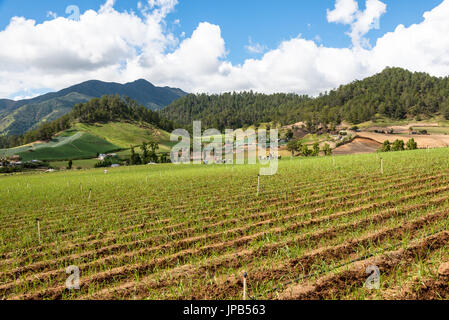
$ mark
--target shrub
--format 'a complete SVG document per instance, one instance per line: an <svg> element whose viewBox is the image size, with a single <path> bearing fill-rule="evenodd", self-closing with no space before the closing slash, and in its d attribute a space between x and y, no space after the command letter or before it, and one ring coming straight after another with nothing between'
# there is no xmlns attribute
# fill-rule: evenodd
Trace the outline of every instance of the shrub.
<svg viewBox="0 0 449 320"><path fill-rule="evenodd" d="M287 150L291 152L292 154L293 157L294 155L294 154L297 150L298 152L298 142L300 141L292 140L287 144Z"/></svg>
<svg viewBox="0 0 449 320"><path fill-rule="evenodd" d="M110 167L114 164L121 164L120 161L119 161L115 159L105 159L105 160L97 162L95 165L95 168L101 168Z"/></svg>
<svg viewBox="0 0 449 320"><path fill-rule="evenodd" d="M392 151L404 151L405 149L405 145L403 140L399 140L399 139L395 141L394 142L391 148Z"/></svg>
<svg viewBox="0 0 449 320"><path fill-rule="evenodd" d="M303 145L301 151L301 155L305 157L307 157L311 155L312 151L312 150L309 149L307 145Z"/></svg>
<svg viewBox="0 0 449 320"><path fill-rule="evenodd" d="M332 155L332 150L329 144L326 143L323 147L323 149L322 150L325 156L329 156Z"/></svg>
<svg viewBox="0 0 449 320"><path fill-rule="evenodd" d="M315 157L318 157L320 152L320 150L319 143L315 142L317 143L314 143L311 151L311 155Z"/></svg>
<svg viewBox="0 0 449 320"><path fill-rule="evenodd" d="M387 140L385 141L383 142L385 143L383 143L381 151L384 152L390 152L391 150L391 143Z"/></svg>
<svg viewBox="0 0 449 320"><path fill-rule="evenodd" d="M414 139L413 138L408 141L406 147L407 145L407 150L414 150L418 149L418 146Z"/></svg>

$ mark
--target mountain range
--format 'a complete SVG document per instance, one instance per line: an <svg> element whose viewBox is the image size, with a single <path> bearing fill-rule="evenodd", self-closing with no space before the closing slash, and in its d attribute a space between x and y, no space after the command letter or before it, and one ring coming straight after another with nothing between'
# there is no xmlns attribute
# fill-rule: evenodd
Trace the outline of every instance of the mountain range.
<svg viewBox="0 0 449 320"><path fill-rule="evenodd" d="M81 83L56 92L49 93L30 99L21 100L17 101L5 99L0 99L0 135L17 135L22 134L31 129L35 129L41 123L57 119L70 112L75 104L87 102L93 98L98 98L105 95L114 95L127 96L135 100L146 107L153 110L158 110L170 104L177 99L188 94L180 89L167 87L157 87L143 79L132 82L123 84L93 80Z"/></svg>

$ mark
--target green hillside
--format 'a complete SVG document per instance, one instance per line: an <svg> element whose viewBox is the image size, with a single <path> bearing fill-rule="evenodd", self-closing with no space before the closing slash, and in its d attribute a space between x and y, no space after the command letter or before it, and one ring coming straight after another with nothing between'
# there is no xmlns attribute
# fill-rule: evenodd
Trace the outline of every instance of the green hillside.
<svg viewBox="0 0 449 320"><path fill-rule="evenodd" d="M50 141L45 143L36 143L21 147L4 150L0 150L0 157L3 156L19 155L22 159L22 161L39 160L57 160L80 159L96 158L97 153L105 153L120 149L121 148L97 136L81 131L72 130L54 138Z"/></svg>
<svg viewBox="0 0 449 320"><path fill-rule="evenodd" d="M23 161L38 160L45 160L52 161L59 160L90 159L96 157L97 153L103 153L118 152L122 156L127 156L130 146L137 146L149 141L154 140L160 144L159 152L169 152L171 145L169 133L148 124L144 125L135 123L125 122L113 122L104 124L87 124L77 123L70 129L60 133L48 142L38 142L10 149L0 149L0 157L7 157L15 155L19 155Z"/></svg>
<svg viewBox="0 0 449 320"><path fill-rule="evenodd" d="M74 105L80 103L90 100L92 97L77 93L69 93L68 95L47 100L48 101L33 103L29 103L22 106L10 113L6 113L0 117L0 133L16 134L25 132L30 129L35 129L40 123L52 121L70 112Z"/></svg>
<svg viewBox="0 0 449 320"><path fill-rule="evenodd" d="M353 82L315 97L303 95L279 93L269 95L253 92L227 93L210 95L206 94L190 94L175 101L170 105L162 110L161 114L170 120L185 126L191 126L193 121L201 119L203 127L222 129L229 128L235 129L265 122L278 123L285 125L300 122L305 122L309 131L314 132L316 127L325 126L332 128L345 121L355 124L361 123L379 118L387 118L393 120L418 119L428 119L440 114L449 119L449 77L441 78L431 76L425 73L412 72L399 68L386 68L383 72L362 80Z"/></svg>
<svg viewBox="0 0 449 320"><path fill-rule="evenodd" d="M20 155L23 161L36 160L45 160L52 161L61 160L90 159L96 157L100 153L120 152L120 156L127 158L128 150L133 146L139 146L146 142L157 142L160 146L158 152L168 152L173 144L169 141L170 137L169 131L173 130L173 123L159 116L157 112L151 111L133 100L116 96L104 96L100 99L95 98L83 104L77 104L70 113L52 121L39 126L36 130L28 131L24 136L18 137L18 143L4 147L0 151L0 157L8 157L14 155Z"/></svg>
<svg viewBox="0 0 449 320"><path fill-rule="evenodd" d="M145 80L141 79L130 83L123 84L98 81L94 80L81 83L62 90L57 92L50 93L30 99L17 101L7 100L6 99L0 100L0 135L21 135L28 131L36 128L42 124L59 118L64 115L69 113L76 104L87 102L93 98L99 98L105 95L118 95L122 97L129 97L145 107L154 110L161 109L175 100L187 94L180 89L165 87L157 87Z"/></svg>
<svg viewBox="0 0 449 320"><path fill-rule="evenodd" d="M140 145L145 142L153 140L160 144L159 152L168 152L173 144L170 141L170 134L163 130L148 124L138 124L127 122L112 122L104 124L87 124L79 123L74 126L77 130L83 131L104 139L109 142L123 149L128 149L132 146Z"/></svg>

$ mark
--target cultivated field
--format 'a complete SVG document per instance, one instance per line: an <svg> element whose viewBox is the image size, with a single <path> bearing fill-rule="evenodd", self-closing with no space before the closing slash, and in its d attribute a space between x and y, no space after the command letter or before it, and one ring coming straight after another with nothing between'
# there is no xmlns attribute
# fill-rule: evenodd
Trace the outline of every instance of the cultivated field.
<svg viewBox="0 0 449 320"><path fill-rule="evenodd" d="M392 142L398 139L402 140L406 143L409 140L413 138L418 144L419 148L445 148L449 146L449 136L445 135L426 135L422 136L416 135L407 135L383 134L368 132L361 132L356 134L362 138L366 138L374 140L380 143L382 143L387 140Z"/></svg>
<svg viewBox="0 0 449 320"><path fill-rule="evenodd" d="M382 146L382 144L370 139L357 137L351 143L345 144L333 150L333 154L336 155L362 154L373 153L377 152Z"/></svg>
<svg viewBox="0 0 449 320"><path fill-rule="evenodd" d="M434 299L449 298L448 280L437 274L441 263L449 261L449 149L436 149L382 154L384 171L382 176L379 155L375 154L280 161L278 174L260 179L260 192L257 197L257 166L180 166L168 165L111 169L106 175L103 170L95 170L47 174L29 174L0 177L0 253L0 298L19 299L242 299L242 272L248 272L248 296L255 299ZM81 288L70 291L66 289L66 268L73 264L81 269ZM380 271L380 289L371 290L364 288L367 266L377 266ZM36 218L40 218L41 244L38 237Z"/></svg>
<svg viewBox="0 0 449 320"><path fill-rule="evenodd" d="M56 160L79 159L93 158L98 153L110 152L121 148L116 146L101 138L85 132L65 132L63 135L56 137L50 142L41 142L15 148L7 149L0 149L0 157L6 157L14 155L19 155L22 161L39 160Z"/></svg>

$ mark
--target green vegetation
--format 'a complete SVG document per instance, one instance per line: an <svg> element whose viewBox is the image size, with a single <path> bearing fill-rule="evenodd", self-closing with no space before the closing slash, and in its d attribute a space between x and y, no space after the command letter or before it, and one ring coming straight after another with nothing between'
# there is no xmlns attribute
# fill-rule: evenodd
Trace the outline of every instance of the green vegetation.
<svg viewBox="0 0 449 320"><path fill-rule="evenodd" d="M0 100L0 136L6 134L10 136L16 135L21 136L27 131L35 129L41 125L55 120L70 112L74 105L86 102L94 98L99 98L105 95L118 95L122 97L129 97L137 101L147 108L155 110L161 109L180 97L184 96L186 93L179 89L165 87L165 88L156 87L147 81L142 79L134 82L125 84L109 83L98 81L88 81L62 90L54 93L50 93L30 99L17 101L5 100ZM3 142L0 140L0 148L9 147Z"/></svg>
<svg viewBox="0 0 449 320"><path fill-rule="evenodd" d="M68 130L78 123L89 124L116 122L125 122L140 123L148 127L153 126L170 131L174 129L174 124L164 118L161 118L158 113L147 109L128 97L122 98L117 95L115 96L105 96L93 99L83 104L77 104L70 113L62 117L51 122L42 124L35 130L29 131L22 136L3 137L0 141L0 148L7 148L15 147L19 145L31 143L40 140L49 141L58 133L64 130Z"/></svg>
<svg viewBox="0 0 449 320"><path fill-rule="evenodd" d="M72 160L72 169L90 169L95 167L95 164L99 161L96 159L84 159L80 160ZM50 163L51 167L58 169L65 169L67 165L67 161L51 161Z"/></svg>
<svg viewBox="0 0 449 320"><path fill-rule="evenodd" d="M442 286L437 271L440 264L448 260L449 177L449 148L385 153L382 176L378 154L281 160L277 175L260 178L260 192L256 190L259 166L206 165L164 165L127 167L108 170L107 174L101 169L7 176L0 178L0 188L4 195L0 209L0 250L2 258L0 297L11 299L241 299L242 288L241 277L243 271L248 272L248 295L260 299L445 299L449 297L446 285ZM367 276L361 265L377 265L382 272L380 290L367 290L364 286ZM66 290L66 266L79 266L82 271L80 290ZM36 218L40 219L41 243L36 230ZM352 263L357 257L363 262Z"/></svg>
<svg viewBox="0 0 449 320"><path fill-rule="evenodd" d="M324 144L322 149L320 149L320 144L316 140L313 144L311 149L308 148L310 147L306 144L304 139L301 140L291 140L287 145L287 150L291 152L293 157L298 151L300 156L307 157L311 156L313 157L317 157L321 154L319 153L321 152L326 156L332 155L332 150L329 144L327 143Z"/></svg>
<svg viewBox="0 0 449 320"><path fill-rule="evenodd" d="M106 153L121 149L120 148L96 136L83 132L78 132L69 137L57 137L53 139L48 143L36 144L31 145L19 152L14 153L21 157L22 161L39 160L50 160L48 161L59 160L83 159L94 158L99 153ZM3 152L6 154L11 153L11 150L2 151L0 149L0 157Z"/></svg>
<svg viewBox="0 0 449 320"><path fill-rule="evenodd" d="M332 154L332 150L329 144L325 143L322 150L325 156L331 156Z"/></svg>
<svg viewBox="0 0 449 320"><path fill-rule="evenodd" d="M141 145L148 142L154 141L161 144L161 152L167 152L173 144L170 140L170 134L156 126L162 126L168 129L173 129L171 122L159 117L157 113L138 105L133 101L127 98L123 99L117 96L105 96L99 99L94 99L86 103L75 106L72 112L57 120L41 126L37 130L28 132L22 137L15 141L16 143L23 141L28 144L19 147L7 149L0 149L0 157L6 157L18 154L24 161L35 160L68 160L94 158L97 154L111 152L129 148L133 145ZM42 141L30 143L38 140Z"/></svg>
<svg viewBox="0 0 449 320"><path fill-rule="evenodd" d="M391 151L395 152L400 151L404 151L405 149L405 145L403 140L399 140L399 139L393 142L391 149Z"/></svg>
<svg viewBox="0 0 449 320"><path fill-rule="evenodd" d="M74 105L80 103L85 102L91 99L91 97L75 92L72 92L66 95L58 97L50 98L44 101L36 98L29 101L17 102L17 106L15 109L8 111L0 111L0 135L7 134L10 136L15 135L23 135L26 131L36 129L41 124L53 121L61 117L70 112Z"/></svg>
<svg viewBox="0 0 449 320"><path fill-rule="evenodd" d="M93 166L96 168L105 168L110 167L116 164L120 165L124 164L118 159L113 158L109 158L98 162Z"/></svg>
<svg viewBox="0 0 449 320"><path fill-rule="evenodd" d="M380 148L380 152L388 152L392 151L395 152L407 150L414 150L418 149L418 145L414 139L412 138L405 144L403 140L398 139L393 142L393 144L389 143L391 142L387 140L383 143L381 150Z"/></svg>
<svg viewBox="0 0 449 320"><path fill-rule="evenodd" d="M386 140L386 142L385 140L382 146L381 151L382 152L390 152L391 150L391 145L390 141Z"/></svg>
<svg viewBox="0 0 449 320"><path fill-rule="evenodd" d="M449 78L442 78L432 77L425 73L414 73L398 68L386 68L383 72L374 76L342 86L335 90L322 94L316 98L291 94L279 94L267 95L250 92L215 95L188 95L177 100L161 111L167 118L185 126L191 125L193 120L203 120L203 126L216 128L221 130L225 128L239 128L263 122L274 122L286 125L301 121L305 122L307 131L313 133L321 129L328 130L343 120L356 124L381 118L392 120L404 120L408 118L432 117L442 113L449 120Z"/></svg>
<svg viewBox="0 0 449 320"><path fill-rule="evenodd" d="M104 139L117 146L124 149L128 149L133 145L141 145L145 142L153 140L159 143L161 152L167 152L171 149L172 145L177 144L170 141L170 133L149 124L143 123L117 122L111 122L107 123L87 124L81 123L75 124L74 128L80 131L86 132Z"/></svg>
<svg viewBox="0 0 449 320"><path fill-rule="evenodd" d="M414 139L411 139L407 142L406 146L408 151L409 150L414 150L418 149L418 145Z"/></svg>

